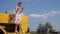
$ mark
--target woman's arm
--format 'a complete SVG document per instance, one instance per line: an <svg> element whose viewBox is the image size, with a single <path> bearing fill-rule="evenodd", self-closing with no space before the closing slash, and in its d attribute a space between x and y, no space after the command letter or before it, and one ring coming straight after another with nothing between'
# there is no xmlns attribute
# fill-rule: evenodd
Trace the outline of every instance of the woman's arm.
<svg viewBox="0 0 60 34"><path fill-rule="evenodd" d="M22 12L24 8L22 8L21 10L21 14Z"/></svg>

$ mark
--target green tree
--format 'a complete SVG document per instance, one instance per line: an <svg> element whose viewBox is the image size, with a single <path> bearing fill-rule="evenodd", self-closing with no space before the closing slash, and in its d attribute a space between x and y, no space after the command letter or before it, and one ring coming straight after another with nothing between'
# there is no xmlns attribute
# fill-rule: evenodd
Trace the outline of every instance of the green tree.
<svg viewBox="0 0 60 34"><path fill-rule="evenodd" d="M37 31L39 33L41 33L42 29L42 24L39 24Z"/></svg>
<svg viewBox="0 0 60 34"><path fill-rule="evenodd" d="M56 30L52 28L54 27L49 23L51 22L46 22L46 24L39 24L37 31L39 33L43 33L52 32Z"/></svg>
<svg viewBox="0 0 60 34"><path fill-rule="evenodd" d="M55 28L54 30L53 27L50 22L46 22L45 26L47 29L47 31L51 32L55 32Z"/></svg>
<svg viewBox="0 0 60 34"><path fill-rule="evenodd" d="M48 31L51 32L52 30L52 25L48 22L46 22L45 26L47 29L47 33Z"/></svg>

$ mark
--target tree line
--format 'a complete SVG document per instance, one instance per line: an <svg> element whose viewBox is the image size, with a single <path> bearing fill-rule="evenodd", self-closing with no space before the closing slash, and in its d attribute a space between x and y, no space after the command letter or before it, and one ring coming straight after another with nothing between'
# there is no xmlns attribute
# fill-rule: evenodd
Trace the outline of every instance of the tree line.
<svg viewBox="0 0 60 34"><path fill-rule="evenodd" d="M47 23L43 24L40 23L37 29L37 33L44 33L51 32L55 32L55 28L54 30L53 27L50 22L45 22Z"/></svg>

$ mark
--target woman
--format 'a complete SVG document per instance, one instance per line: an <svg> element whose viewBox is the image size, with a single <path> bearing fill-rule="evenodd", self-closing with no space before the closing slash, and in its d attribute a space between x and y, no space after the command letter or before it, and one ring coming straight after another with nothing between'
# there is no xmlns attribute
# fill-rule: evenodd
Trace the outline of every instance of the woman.
<svg viewBox="0 0 60 34"><path fill-rule="evenodd" d="M23 8L21 8L22 4L22 2L18 2L18 4L15 9L15 24L16 24L15 28L15 32L18 32L17 29L19 25L20 29L21 30L22 30L21 27L22 22L21 15L22 17L22 12Z"/></svg>

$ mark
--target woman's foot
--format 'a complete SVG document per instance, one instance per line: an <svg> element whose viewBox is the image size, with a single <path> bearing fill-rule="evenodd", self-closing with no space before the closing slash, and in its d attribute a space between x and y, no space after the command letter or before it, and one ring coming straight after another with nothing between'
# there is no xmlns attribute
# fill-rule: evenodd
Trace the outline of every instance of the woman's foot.
<svg viewBox="0 0 60 34"><path fill-rule="evenodd" d="M25 34L25 31L22 31L23 34Z"/></svg>
<svg viewBox="0 0 60 34"><path fill-rule="evenodd" d="M18 31L15 31L15 33L18 33Z"/></svg>
<svg viewBox="0 0 60 34"><path fill-rule="evenodd" d="M25 31L24 30L20 30L20 32L23 32L21 33L25 34Z"/></svg>

